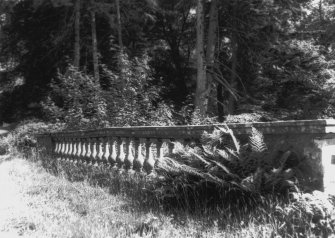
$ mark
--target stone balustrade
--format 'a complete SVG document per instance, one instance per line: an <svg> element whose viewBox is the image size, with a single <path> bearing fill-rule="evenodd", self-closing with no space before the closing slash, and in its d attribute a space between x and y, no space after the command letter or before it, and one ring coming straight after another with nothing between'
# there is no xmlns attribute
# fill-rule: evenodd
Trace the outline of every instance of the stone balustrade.
<svg viewBox="0 0 335 238"><path fill-rule="evenodd" d="M173 142L177 141L185 143L198 141L205 127L199 126L189 127L185 126L179 127L143 127L121 128L107 128L102 130L78 131L64 132L38 135L39 147L43 149L56 160L67 162L71 162L75 164L81 164L93 166L107 166L111 168L119 170L121 172L126 171L130 173L137 171L149 174L153 174L156 161L161 158L172 152L174 146Z"/></svg>
<svg viewBox="0 0 335 238"><path fill-rule="evenodd" d="M211 132L215 126L221 125L207 125L205 126L183 126L161 127L132 127L99 129L97 130L75 131L42 134L38 135L38 144L40 151L44 151L44 156L48 156L56 160L71 162L75 164L82 164L94 166L105 166L119 171L132 173L136 171L148 174L153 174L155 170L155 164L158 159L162 159L174 149L174 142L178 141L184 144L189 144L193 145L199 142L199 140L204 131ZM228 127L232 129L235 135L242 141L247 138L251 131L252 126L256 128L264 134L265 141L270 150L280 150L284 151L288 149L295 152L314 164L315 174L316 179L322 180L320 183L326 191L333 187L335 195L335 180L332 175L335 171L335 120L307 120L305 121L284 121L257 123L244 123L228 124Z"/></svg>

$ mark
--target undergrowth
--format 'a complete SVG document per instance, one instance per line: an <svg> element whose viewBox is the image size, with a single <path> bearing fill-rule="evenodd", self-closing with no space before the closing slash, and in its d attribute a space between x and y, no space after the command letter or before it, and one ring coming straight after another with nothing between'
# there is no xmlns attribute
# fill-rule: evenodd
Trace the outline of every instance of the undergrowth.
<svg viewBox="0 0 335 238"><path fill-rule="evenodd" d="M73 182L80 181L88 181L91 185L109 189L109 193L114 196L122 196L127 198L137 212L150 212L154 217L158 217L161 225L162 216L175 226L192 233L197 233L189 227L192 222L202 224L204 232L197 237L318 237L327 237L334 233L335 223L335 217L334 204L332 198L318 191L312 193L292 192L284 196L272 193L257 196L238 190L222 193L223 189L219 187L212 187L206 188L199 186L199 191L194 190L188 191L187 183L181 187L176 186L181 180L167 185L167 181L162 178L152 178L139 174L129 174L111 170L101 167L90 167L74 165L68 162L57 162L58 176L64 177ZM169 192L165 189L161 186L169 186L171 190Z"/></svg>
<svg viewBox="0 0 335 238"><path fill-rule="evenodd" d="M335 225L334 199L320 192L305 193L299 182L299 176L302 172L300 164L306 162L301 160L291 151L287 151L274 158L268 150L261 133L254 128L247 144L242 145L228 127L218 127L211 133L205 133L202 138L201 143L190 146L186 146L176 143L174 154L156 162L156 177L148 177L142 174L132 174L124 173L101 166L90 166L43 158L38 154L34 154L34 150L20 149L21 153L32 151L27 157L42 162L43 166L55 175L63 177L72 182L85 181L92 185L107 189L111 196L122 196L128 199L133 208L139 212L151 212L159 224L163 224L161 218L171 226L180 229L194 229L188 227L188 220L199 221L205 229L199 233L187 230L198 237L299 237L327 237L334 233ZM150 224L151 220L143 225L136 234L145 236L150 233L150 237L161 237ZM34 148L33 144L24 144L23 148ZM287 163L293 160L297 163ZM150 230L149 233L140 230Z"/></svg>

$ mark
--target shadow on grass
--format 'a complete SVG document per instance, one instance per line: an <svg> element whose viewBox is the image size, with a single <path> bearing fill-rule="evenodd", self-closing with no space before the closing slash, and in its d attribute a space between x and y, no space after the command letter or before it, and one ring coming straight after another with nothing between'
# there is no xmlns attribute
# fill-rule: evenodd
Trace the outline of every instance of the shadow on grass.
<svg viewBox="0 0 335 238"><path fill-rule="evenodd" d="M86 165L79 163L75 164L65 161L58 161L54 159L44 160L42 162L43 166L50 172L56 175L62 175L71 182L86 181L93 186L98 186L106 190L111 194L124 196L128 202L122 205L122 210L127 211L133 211L144 214L150 213L157 217L171 217L171 223L177 226L183 226L188 221L194 222L205 229L210 229L216 226L221 230L238 224L239 228L246 226L251 222L268 223L272 219L271 215L275 210L275 205L279 203L267 204L257 199L261 198L256 195L253 199L250 194L243 194L239 191L230 190L229 193L222 195L225 191L221 191L216 187L212 187L207 184L200 185L197 191L183 187L176 187L172 188L173 184L171 184L171 192L162 189L163 180L158 177L152 177L139 173L129 173L111 168L105 165L96 166ZM259 204L266 204L264 208L260 207ZM268 216L263 214L271 214Z"/></svg>
<svg viewBox="0 0 335 238"><path fill-rule="evenodd" d="M280 197L270 194L266 197L248 193L244 193L239 190L229 189L227 191L206 183L200 184L196 190L181 186L175 186L172 180L161 179L159 176L153 177L138 173L129 173L111 168L106 165L95 166L78 163L74 164L68 161L59 161L52 158L31 156L29 160L38 161L49 172L57 176L63 177L72 182L86 181L93 187L97 186L112 195L124 197L123 202L116 207L129 215L136 214L148 214L161 221L165 221L169 224L184 230L191 224L196 224L198 231L216 230L222 234L235 234L226 237L234 237L244 230L250 233L244 237L274 237L279 234L284 237L308 237L311 233L311 217L300 211L299 207L289 206L289 197ZM141 230L147 224L142 215L141 221L132 216L131 228L132 232L139 229L138 234ZM79 214L85 214L86 209L79 209ZM170 192L167 185L171 185ZM182 184L179 180L176 184ZM302 235L296 236L297 232Z"/></svg>

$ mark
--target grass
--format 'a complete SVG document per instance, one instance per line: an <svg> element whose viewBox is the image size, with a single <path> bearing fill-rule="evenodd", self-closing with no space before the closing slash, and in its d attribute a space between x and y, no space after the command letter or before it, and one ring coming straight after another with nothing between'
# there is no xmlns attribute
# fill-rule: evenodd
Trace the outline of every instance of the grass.
<svg viewBox="0 0 335 238"><path fill-rule="evenodd" d="M0 237L54 237L69 237L73 238L86 237L199 237L279 237L278 229L284 225L277 222L271 212L260 208L252 212L239 213L241 217L233 215L230 211L217 208L217 212L203 210L191 213L186 211L176 210L168 211L153 203L151 207L140 201L135 201L134 197L128 196L124 192L112 191L113 187L107 187L91 186L87 181L71 182L63 176L54 176L50 174L37 162L15 158L2 158L0 164L0 191L2 191L0 198ZM285 237L313 237L312 232L305 232L302 236L298 234L289 235Z"/></svg>
<svg viewBox="0 0 335 238"><path fill-rule="evenodd" d="M228 153L219 153L219 157L207 149L201 158L192 156L200 151L194 149L190 156L186 151L180 157L165 160L171 164L158 163L157 170L159 177L149 177L139 174L118 173L121 171L108 169L104 166L90 166L79 164L74 165L65 161L58 161L48 156L43 156L43 152L37 154L34 146L34 139L20 134L2 140L6 152L16 153L18 155L0 157L0 237L111 237L259 237L332 237L335 230L335 211L331 200L320 192L314 194L292 193L288 196L279 197L273 190L265 190L262 184L265 180L258 180L256 175L241 181L242 186L232 186L232 170L227 169L231 164L219 164L214 162L231 161ZM208 142L214 151L221 148L216 142L221 138L220 134L214 133L209 136ZM206 158L207 166L197 167L194 171L190 165L197 165ZM255 185L255 189L250 191L243 188L248 184ZM274 176L275 181L283 180L281 176ZM220 180L228 179L228 183L216 183ZM205 179L198 179L199 170ZM256 142L263 142L258 136ZM216 176L222 176L217 179L213 180ZM245 166L250 169L249 163ZM262 143L251 144L262 145Z"/></svg>

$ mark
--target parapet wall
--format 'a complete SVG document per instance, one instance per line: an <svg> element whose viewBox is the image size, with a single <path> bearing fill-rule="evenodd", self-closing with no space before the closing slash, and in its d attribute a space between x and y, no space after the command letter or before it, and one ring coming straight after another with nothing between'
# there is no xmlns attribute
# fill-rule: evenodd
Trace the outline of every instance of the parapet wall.
<svg viewBox="0 0 335 238"><path fill-rule="evenodd" d="M71 161L75 163L100 164L107 164L121 170L134 171L143 171L149 174L153 172L157 158L162 158L167 154L172 152L173 148L171 141L179 141L184 144L195 142L199 140L204 131L211 132L215 126L221 125L206 125L204 126L182 126L160 127L135 127L109 128L96 130L74 131L63 132L48 134L43 134L38 136L39 145L46 152L56 159ZM270 151L283 152L287 150L291 150L304 159L314 168L310 175L320 189L324 189L327 192L335 194L335 176L331 176L335 173L335 120L306 120L304 121L286 121L228 124L228 126L242 142L246 140L254 127L263 133L266 142Z"/></svg>

